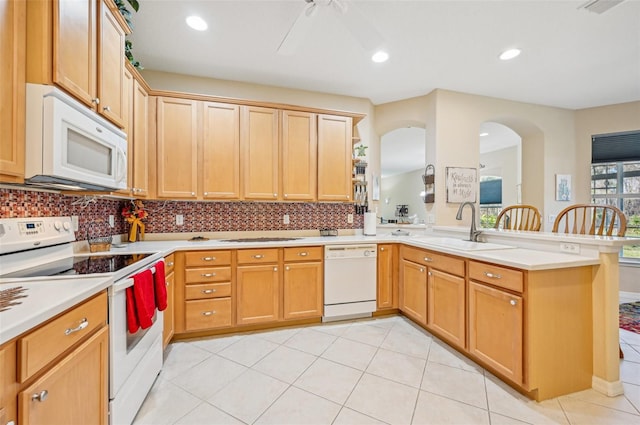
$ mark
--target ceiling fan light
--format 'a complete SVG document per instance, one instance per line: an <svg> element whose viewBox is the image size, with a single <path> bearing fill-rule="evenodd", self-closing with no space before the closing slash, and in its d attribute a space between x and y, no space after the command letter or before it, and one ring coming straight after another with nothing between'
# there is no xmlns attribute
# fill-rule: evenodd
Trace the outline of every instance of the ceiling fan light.
<svg viewBox="0 0 640 425"><path fill-rule="evenodd" d="M500 54L499 58L502 60L509 60L514 58L520 55L521 51L521 50L517 48L514 48L506 50Z"/></svg>
<svg viewBox="0 0 640 425"><path fill-rule="evenodd" d="M381 63L385 62L389 59L389 55L387 52L380 50L373 54L372 58L371 58L373 62L377 63Z"/></svg>
<svg viewBox="0 0 640 425"><path fill-rule="evenodd" d="M193 15L186 18L186 22L188 26L195 30L200 31L204 31L208 28L208 24L201 18L198 16Z"/></svg>
<svg viewBox="0 0 640 425"><path fill-rule="evenodd" d="M489 135L489 133L487 132L483 132L478 135L481 137L485 137Z"/></svg>

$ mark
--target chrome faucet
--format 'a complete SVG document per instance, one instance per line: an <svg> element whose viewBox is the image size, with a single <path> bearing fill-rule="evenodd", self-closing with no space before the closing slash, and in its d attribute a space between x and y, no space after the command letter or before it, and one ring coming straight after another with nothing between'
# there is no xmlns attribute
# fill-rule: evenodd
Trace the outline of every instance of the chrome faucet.
<svg viewBox="0 0 640 425"><path fill-rule="evenodd" d="M469 240L477 243L479 235L483 232L476 230L476 215L475 204L467 201L461 204L457 212L456 219L458 220L462 220L462 212L465 206L468 205L471 207L472 213L472 218L471 223Z"/></svg>

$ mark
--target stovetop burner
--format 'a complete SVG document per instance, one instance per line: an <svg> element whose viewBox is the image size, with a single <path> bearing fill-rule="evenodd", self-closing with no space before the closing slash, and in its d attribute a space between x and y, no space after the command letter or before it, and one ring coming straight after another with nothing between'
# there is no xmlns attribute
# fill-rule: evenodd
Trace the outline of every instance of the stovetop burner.
<svg viewBox="0 0 640 425"><path fill-rule="evenodd" d="M149 256L150 254L120 254L116 255L105 255L85 256L71 257L17 271L0 276L0 278L18 278L41 277L67 276L108 273L113 273Z"/></svg>

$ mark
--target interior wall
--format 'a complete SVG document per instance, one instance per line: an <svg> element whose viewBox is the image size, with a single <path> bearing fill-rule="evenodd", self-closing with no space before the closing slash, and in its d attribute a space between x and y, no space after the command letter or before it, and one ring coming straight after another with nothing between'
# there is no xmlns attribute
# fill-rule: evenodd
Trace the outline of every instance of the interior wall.
<svg viewBox="0 0 640 425"><path fill-rule="evenodd" d="M416 170L383 178L381 182L381 191L382 195L381 200L378 206L378 217L383 217L386 219L395 219L396 204L408 204L409 216L416 214L419 223L426 223L426 212L425 205L420 195L424 188L422 181L423 168ZM385 203L388 197L389 203Z"/></svg>
<svg viewBox="0 0 640 425"><path fill-rule="evenodd" d="M482 176L502 176L502 205L505 206L517 204L517 185L520 184L520 164L518 160L518 145L507 148L485 153L480 155L480 163L486 167L481 169L479 175Z"/></svg>

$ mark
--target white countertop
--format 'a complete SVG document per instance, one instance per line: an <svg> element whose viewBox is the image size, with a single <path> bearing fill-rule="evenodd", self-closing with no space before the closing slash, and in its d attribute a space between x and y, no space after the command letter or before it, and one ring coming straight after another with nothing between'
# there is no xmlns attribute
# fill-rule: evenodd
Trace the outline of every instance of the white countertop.
<svg viewBox="0 0 640 425"><path fill-rule="evenodd" d="M433 245L428 238L435 234L418 231L409 236L396 236L388 234L373 236L354 235L325 237L307 236L292 241L260 242L225 242L219 239L194 242L183 240L154 240L124 244L120 247L113 245L110 253L119 254L153 253L150 259L156 259L176 251L216 249L263 248L271 247L377 243L404 243L408 245L482 261L528 270L542 270L594 265L600 264L597 251L582 250L585 255L567 254L542 244L538 250L517 245L516 241L523 240L531 246L539 242L553 243L554 248L560 240L612 249L628 243L624 238L601 238L567 235L555 235L526 232L493 232L488 230L485 234L490 243L504 245L499 249L485 249L474 251L459 249L452 246ZM0 290L20 286L27 288L28 297L19 299L23 303L0 313L0 344L12 339L110 286L121 275L95 276L82 278L60 278L46 281L38 280L4 282L0 284ZM441 234L458 239L465 232L465 228L441 228Z"/></svg>

